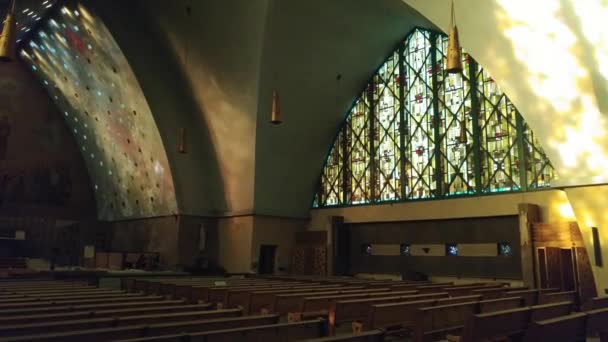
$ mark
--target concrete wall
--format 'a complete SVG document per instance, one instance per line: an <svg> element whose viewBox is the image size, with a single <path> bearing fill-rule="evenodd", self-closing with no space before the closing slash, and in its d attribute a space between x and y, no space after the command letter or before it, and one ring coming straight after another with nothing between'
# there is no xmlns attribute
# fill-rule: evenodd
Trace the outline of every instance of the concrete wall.
<svg viewBox="0 0 608 342"><path fill-rule="evenodd" d="M244 216L242 217L236 217L222 218L217 220L217 224L219 235L219 244L220 248L219 257L219 263L227 272L234 273L248 273L252 271L252 246L254 227L254 216Z"/></svg>
<svg viewBox="0 0 608 342"><path fill-rule="evenodd" d="M150 218L125 221L117 221L101 223L103 229L109 236L109 251L122 252L158 252L160 255L161 268L175 268L179 261L178 246L178 216L167 216L169 217Z"/></svg>
<svg viewBox="0 0 608 342"><path fill-rule="evenodd" d="M0 216L17 217L43 217L65 219L83 219L95 217L95 201L89 177L75 140L64 120L41 85L22 63L0 63L0 101L2 105L0 109Z"/></svg>
<svg viewBox="0 0 608 342"><path fill-rule="evenodd" d="M279 273L288 273L291 267L291 261L293 249L295 246L295 242L296 233L305 230L309 220L301 219L282 218L263 216L256 216L254 219L254 229L252 242L251 257L252 262L258 263L260 248L261 245L277 245L275 264L275 271Z"/></svg>
<svg viewBox="0 0 608 342"><path fill-rule="evenodd" d="M296 217L307 217L325 159L337 132L348 110L373 73L414 26L433 28L431 24L398 0L316 0L288 1L272 0L270 6L262 60L256 133L255 214ZM279 90L284 121L281 126L269 125L272 89Z"/></svg>
<svg viewBox="0 0 608 342"><path fill-rule="evenodd" d="M255 125L258 103L258 87L267 1L228 0L224 1L168 1L154 0L124 1L115 0L100 2L86 2L100 13L127 57L143 89L161 132L174 175L180 214L207 216L252 214L253 206L255 147ZM185 128L186 154L178 153L181 128Z"/></svg>

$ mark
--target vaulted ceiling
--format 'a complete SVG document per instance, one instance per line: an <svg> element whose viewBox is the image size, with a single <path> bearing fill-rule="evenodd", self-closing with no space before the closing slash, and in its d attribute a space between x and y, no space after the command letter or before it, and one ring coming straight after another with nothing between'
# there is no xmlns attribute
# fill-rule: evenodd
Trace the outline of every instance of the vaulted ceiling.
<svg viewBox="0 0 608 342"><path fill-rule="evenodd" d="M101 19L127 62L148 106L153 123L133 123L132 130L158 129L158 143L145 143L153 154L166 155L166 172L176 192L176 212L195 215L264 214L299 217L307 215L326 153L348 108L368 78L400 40L415 26L437 28L426 17L445 29L447 25L447 2L381 0L372 2L365 0L254 1L238 0L209 1L113 0L100 1L84 0L80 3ZM509 17L527 20L514 3L495 0L478 6L470 1L460 1L456 11L461 17L463 45L503 86L534 130L543 137L545 147L559 174L574 179L573 167L582 162L592 171L570 184L601 182L603 159L593 158L594 153L604 154L591 143L602 136L580 137L587 143L575 159L564 155L563 150L575 151L574 142L569 143L567 129L551 130L553 114L566 124L572 119L561 113L584 113L589 101L585 100L561 107L559 97L552 98L547 84L558 85L560 78L544 71L522 82L522 75L526 75L526 58L533 58L531 47L517 45L513 38L504 36L499 27L510 28L513 36L522 30ZM270 96L273 89L279 89L284 117L283 126L269 125ZM156 204L150 210L131 210L110 217L139 217L168 214L174 209ZM604 90L600 70L591 70L592 81L583 83L579 90L594 89L600 95ZM121 184L107 185L108 189L121 189L130 203L151 197L145 192L141 199L124 189L124 179ZM24 1L19 6L44 7L43 1ZM570 127L576 131L582 127L574 122ZM28 11L22 15L37 18ZM185 152L178 148L184 142ZM521 49L527 56L517 55ZM114 204L121 208L121 199ZM117 197L112 193L103 198ZM589 100L595 106L596 97Z"/></svg>
<svg viewBox="0 0 608 342"><path fill-rule="evenodd" d="M82 1L82 5L101 18L132 68L156 123L169 163L180 213L200 215L268 214L301 217L307 216L325 155L339 126L355 96L368 78L400 40L416 26L434 27L399 0L384 0L371 3L365 0L313 1L206 1L114 0L110 1ZM279 89L285 124L276 127L269 124L270 94L274 88ZM126 213L137 217L150 215L144 211L131 210ZM135 197L123 190L129 208ZM181 154L178 148L183 136L186 152ZM104 194L103 199L113 198L114 194Z"/></svg>

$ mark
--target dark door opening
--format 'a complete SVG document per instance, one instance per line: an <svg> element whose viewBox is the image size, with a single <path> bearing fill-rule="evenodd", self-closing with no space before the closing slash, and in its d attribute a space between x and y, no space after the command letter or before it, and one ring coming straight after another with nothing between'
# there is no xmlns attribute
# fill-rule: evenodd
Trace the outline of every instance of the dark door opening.
<svg viewBox="0 0 608 342"><path fill-rule="evenodd" d="M260 251L258 263L258 274L273 274L275 269L275 258L277 246L275 245L260 245Z"/></svg>

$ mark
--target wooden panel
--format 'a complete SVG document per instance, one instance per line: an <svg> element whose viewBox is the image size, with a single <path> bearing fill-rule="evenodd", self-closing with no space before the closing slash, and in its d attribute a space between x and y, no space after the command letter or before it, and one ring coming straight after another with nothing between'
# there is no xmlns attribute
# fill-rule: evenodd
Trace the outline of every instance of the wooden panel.
<svg viewBox="0 0 608 342"><path fill-rule="evenodd" d="M556 223L536 223L532 225L532 239L536 246L544 246L548 244L554 246L571 247L573 242L579 245L582 245L582 236L576 222L560 222Z"/></svg>
<svg viewBox="0 0 608 342"><path fill-rule="evenodd" d="M546 248L547 268L547 286L551 287L562 288L561 262L561 248L548 247Z"/></svg>
<svg viewBox="0 0 608 342"><path fill-rule="evenodd" d="M597 296L597 292L592 271L590 262L588 254L585 248L581 247L576 247L578 248L574 248L576 257L577 275L579 289L579 293L580 297L582 303L586 302L586 300Z"/></svg>
<svg viewBox="0 0 608 342"><path fill-rule="evenodd" d="M572 249L560 249L561 257L562 282L562 291L573 291L576 289L575 282L575 275L573 257Z"/></svg>
<svg viewBox="0 0 608 342"><path fill-rule="evenodd" d="M400 245L398 244L373 244L371 245L372 249L372 255L397 256L400 255Z"/></svg>
<svg viewBox="0 0 608 342"><path fill-rule="evenodd" d="M445 244L412 244L410 247L410 254L413 256L445 256Z"/></svg>
<svg viewBox="0 0 608 342"><path fill-rule="evenodd" d="M471 256L475 257L490 256L494 256L494 257L498 255L497 247L497 243L486 243L482 244L458 244L458 256Z"/></svg>
<svg viewBox="0 0 608 342"><path fill-rule="evenodd" d="M547 281L548 283L547 273L546 250L543 248L539 248L537 249L538 271L538 283L540 286L540 288L547 288Z"/></svg>

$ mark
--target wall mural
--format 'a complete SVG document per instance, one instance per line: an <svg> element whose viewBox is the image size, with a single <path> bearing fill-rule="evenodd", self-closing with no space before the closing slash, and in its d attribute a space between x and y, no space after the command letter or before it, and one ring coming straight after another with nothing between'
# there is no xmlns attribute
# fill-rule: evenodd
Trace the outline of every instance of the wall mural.
<svg viewBox="0 0 608 342"><path fill-rule="evenodd" d="M20 54L23 59L41 80L61 111L77 142L86 161L97 201L98 217L103 220L115 220L129 218L169 215L178 212L172 175L159 132L142 90L124 55L103 22L94 14L79 4L64 6L34 33L31 40L24 44Z"/></svg>

